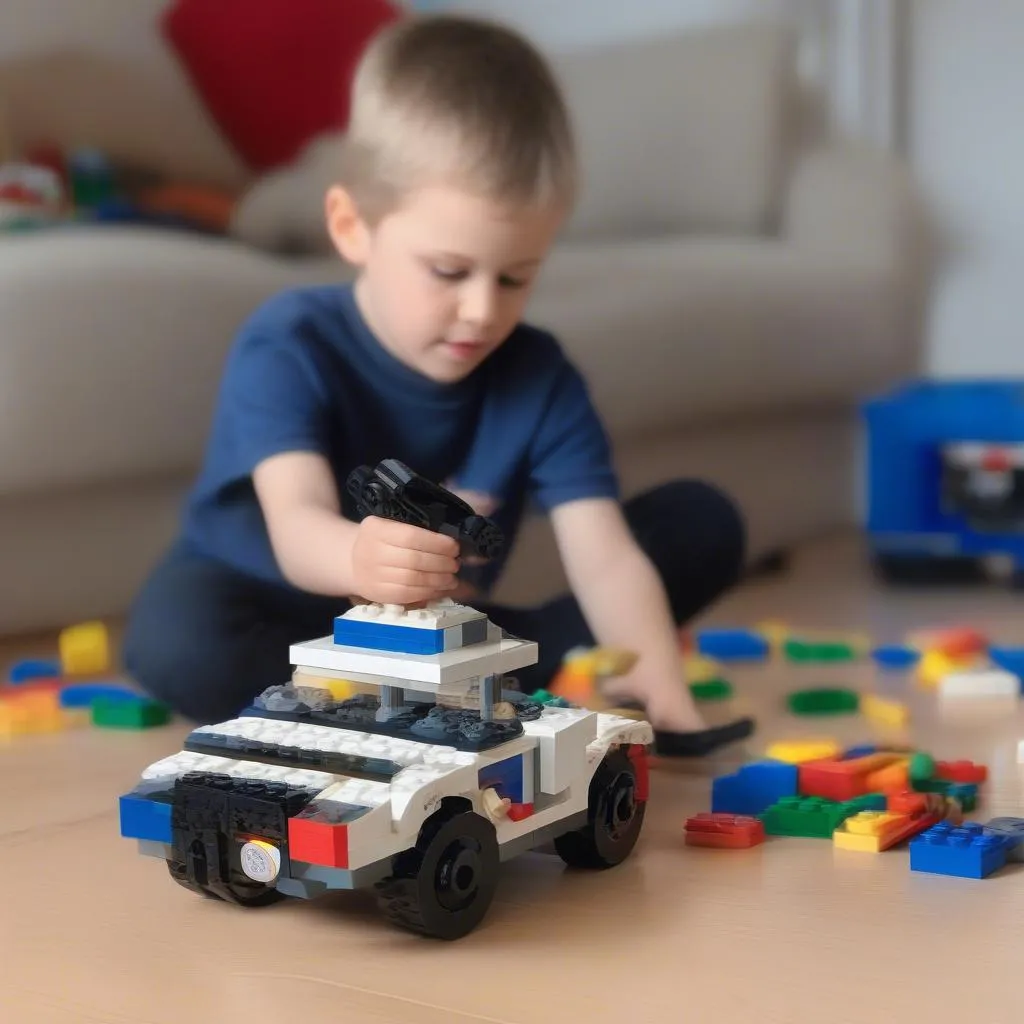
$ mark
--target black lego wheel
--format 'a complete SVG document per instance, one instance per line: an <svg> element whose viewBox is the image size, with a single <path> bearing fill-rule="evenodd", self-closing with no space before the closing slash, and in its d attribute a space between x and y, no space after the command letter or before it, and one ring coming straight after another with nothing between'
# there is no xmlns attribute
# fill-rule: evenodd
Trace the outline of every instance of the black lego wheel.
<svg viewBox="0 0 1024 1024"><path fill-rule="evenodd" d="M186 889L210 899L220 899L244 908L257 908L271 905L287 898L272 886L256 882L244 884L236 883L212 883L204 884L190 879L185 865L168 859L166 863L171 877Z"/></svg>
<svg viewBox="0 0 1024 1024"><path fill-rule="evenodd" d="M503 533L497 525L485 517L474 515L465 518L462 527L462 536L473 551L481 557L488 559L496 558L500 553L504 543Z"/></svg>
<svg viewBox="0 0 1024 1024"><path fill-rule="evenodd" d="M618 865L630 855L640 835L647 803L638 798L638 782L636 768L627 753L620 748L609 752L598 767L589 787L588 820L584 827L555 838L554 843L557 853L569 866L593 869L604 869Z"/></svg>
<svg viewBox="0 0 1024 1024"><path fill-rule="evenodd" d="M477 927L487 913L496 889L499 869L499 849L493 824L471 810L443 808L425 823L415 848L399 855L395 860L392 875L377 884L378 901L383 913L396 925L427 936L450 940L461 938Z"/></svg>

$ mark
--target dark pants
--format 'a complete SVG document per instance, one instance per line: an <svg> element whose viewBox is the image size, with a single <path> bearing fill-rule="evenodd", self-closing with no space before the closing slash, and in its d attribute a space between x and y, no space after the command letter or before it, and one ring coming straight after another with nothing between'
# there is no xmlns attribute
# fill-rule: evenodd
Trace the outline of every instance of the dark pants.
<svg viewBox="0 0 1024 1024"><path fill-rule="evenodd" d="M232 718L265 688L290 679L289 645L330 634L334 617L348 608L346 600L312 595L254 579L212 561L175 548L158 565L139 594L128 622L124 654L127 670L146 691L186 717L206 724ZM703 610L739 579L744 561L744 525L736 508L720 491L700 482L678 480L642 494L625 503L625 514L636 539L653 562L665 583L675 621L681 625ZM512 608L474 602L492 621L514 635L538 642L540 659L538 665L515 673L525 693L548 684L568 649L595 643L574 597L565 594L539 607Z"/></svg>

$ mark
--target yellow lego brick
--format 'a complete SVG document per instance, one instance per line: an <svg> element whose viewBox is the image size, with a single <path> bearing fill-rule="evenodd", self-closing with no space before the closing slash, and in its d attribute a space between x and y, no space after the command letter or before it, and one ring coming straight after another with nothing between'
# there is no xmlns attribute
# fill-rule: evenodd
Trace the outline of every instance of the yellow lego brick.
<svg viewBox="0 0 1024 1024"><path fill-rule="evenodd" d="M691 654L684 657L684 678L689 682L699 682L706 681L720 677L723 671L721 664L713 658L697 654Z"/></svg>
<svg viewBox="0 0 1024 1024"><path fill-rule="evenodd" d="M763 620L755 625L755 631L767 641L774 652L781 650L785 643L791 637L792 632L789 626L780 620Z"/></svg>
<svg viewBox="0 0 1024 1024"><path fill-rule="evenodd" d="M66 628L59 636L58 644L62 668L65 675L74 676L96 675L110 671L110 644L107 630L103 622L91 621Z"/></svg>
<svg viewBox="0 0 1024 1024"><path fill-rule="evenodd" d="M974 667L982 663L982 659L975 655L967 655L954 658L937 650L928 650L922 656L917 667L916 677L919 684L927 688L935 689L943 677L965 668Z"/></svg>
<svg viewBox="0 0 1024 1024"><path fill-rule="evenodd" d="M778 741L770 745L765 753L768 758L794 764L817 760L822 760L838 757L843 748L836 740L827 738L815 738L784 741Z"/></svg>
<svg viewBox="0 0 1024 1024"><path fill-rule="evenodd" d="M332 699L338 701L343 701L362 693L379 693L379 688L368 684L363 684L341 679L324 677L297 667L293 672L292 677L293 685L298 686L319 688L328 691Z"/></svg>
<svg viewBox="0 0 1024 1024"><path fill-rule="evenodd" d="M863 852L882 852L885 837L907 816L887 811L863 811L847 819L833 834L834 845L839 848Z"/></svg>
<svg viewBox="0 0 1024 1024"><path fill-rule="evenodd" d="M908 706L900 702L873 694L862 694L860 698L860 710L866 717L880 725L893 726L904 726L909 720L910 714Z"/></svg>

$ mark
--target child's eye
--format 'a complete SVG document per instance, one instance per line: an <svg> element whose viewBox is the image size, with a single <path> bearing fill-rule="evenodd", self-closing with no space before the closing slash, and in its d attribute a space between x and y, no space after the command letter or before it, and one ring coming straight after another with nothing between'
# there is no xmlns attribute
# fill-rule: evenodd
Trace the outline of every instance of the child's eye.
<svg viewBox="0 0 1024 1024"><path fill-rule="evenodd" d="M521 289L527 286L528 282L525 280L511 277L506 275L499 276L499 286L503 288L512 289Z"/></svg>
<svg viewBox="0 0 1024 1024"><path fill-rule="evenodd" d="M431 273L436 277L442 280L449 281L459 281L463 280L468 276L468 272L463 269L449 268L437 266L431 266Z"/></svg>

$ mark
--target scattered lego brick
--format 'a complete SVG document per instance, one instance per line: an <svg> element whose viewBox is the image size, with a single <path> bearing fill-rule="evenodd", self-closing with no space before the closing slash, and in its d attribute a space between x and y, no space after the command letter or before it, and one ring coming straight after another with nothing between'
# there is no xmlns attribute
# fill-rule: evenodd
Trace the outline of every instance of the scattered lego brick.
<svg viewBox="0 0 1024 1024"><path fill-rule="evenodd" d="M1007 861L1024 861L1024 818L1005 816L991 819L984 826L987 830L999 833L1007 840Z"/></svg>
<svg viewBox="0 0 1024 1024"><path fill-rule="evenodd" d="M852 815L865 810L885 810L886 798L881 794L867 794L848 801L839 802L819 797L786 797L765 810L760 816L767 834L794 837L829 839L841 822Z"/></svg>
<svg viewBox="0 0 1024 1024"><path fill-rule="evenodd" d="M697 635L697 652L702 655L715 658L721 661L757 661L765 659L770 654L770 645L766 639L753 632L742 629L716 628L700 630Z"/></svg>
<svg viewBox="0 0 1024 1024"><path fill-rule="evenodd" d="M1002 698L1007 700L1011 708L1021 697L1021 686L1019 678L1012 673L999 669L979 669L968 671L955 671L942 676L938 684L940 696L944 698Z"/></svg>
<svg viewBox="0 0 1024 1024"><path fill-rule="evenodd" d="M105 673L110 670L110 644L108 632L105 625L98 621L89 621L66 628L59 634L58 645L63 673L68 676L85 676Z"/></svg>
<svg viewBox="0 0 1024 1024"><path fill-rule="evenodd" d="M833 843L838 848L860 852L882 852L929 828L940 820L936 814L909 815L886 811L862 811L845 820L833 834Z"/></svg>
<svg viewBox="0 0 1024 1024"><path fill-rule="evenodd" d="M100 697L92 702L92 723L98 727L128 729L144 729L166 725L170 720L170 710L164 705L150 699L139 697L131 700L120 697Z"/></svg>
<svg viewBox="0 0 1024 1024"><path fill-rule="evenodd" d="M977 667L982 663L976 656L965 656L958 658L953 658L936 650L927 650L922 656L917 667L916 678L921 685L927 688L936 688L944 677L959 671Z"/></svg>
<svg viewBox="0 0 1024 1024"><path fill-rule="evenodd" d="M862 694L860 698L860 710L868 719L880 725L898 727L904 726L908 723L910 715L909 708L906 704L874 694Z"/></svg>
<svg viewBox="0 0 1024 1024"><path fill-rule="evenodd" d="M129 700L137 700L139 696L136 692L121 684L104 684L82 683L62 686L59 693L59 701L62 707L69 708L89 708L95 700L102 698Z"/></svg>
<svg viewBox="0 0 1024 1024"><path fill-rule="evenodd" d="M787 705L792 713L802 715L828 715L849 713L857 710L859 706L859 694L853 690L837 687L822 687L797 690L787 695Z"/></svg>
<svg viewBox="0 0 1024 1024"><path fill-rule="evenodd" d="M969 658L985 653L989 643L988 638L978 630L970 627L953 627L945 629L917 633L908 638L911 645L923 651L935 651L951 659Z"/></svg>
<svg viewBox="0 0 1024 1024"><path fill-rule="evenodd" d="M684 678L693 682L701 682L720 678L722 674L722 666L716 659L697 654L688 654L683 660L683 666Z"/></svg>
<svg viewBox="0 0 1024 1024"><path fill-rule="evenodd" d="M755 625L756 632L766 640L773 651L780 651L790 635L790 629L786 623L778 620L763 620Z"/></svg>
<svg viewBox="0 0 1024 1024"><path fill-rule="evenodd" d="M935 763L935 775L940 779L958 783L969 783L980 784L986 782L988 774L987 767L967 760L952 761L939 761Z"/></svg>
<svg viewBox="0 0 1024 1024"><path fill-rule="evenodd" d="M82 713L64 709L59 705L59 693L54 687L23 692L19 689L12 694L0 699L0 739L10 740L16 736L58 732L84 724Z"/></svg>
<svg viewBox="0 0 1024 1024"><path fill-rule="evenodd" d="M766 752L766 756L771 759L792 764L799 764L804 762L833 759L839 756L841 748L836 740L827 738L813 739L778 741L770 745Z"/></svg>
<svg viewBox="0 0 1024 1024"><path fill-rule="evenodd" d="M906 791L910 786L909 774L910 758L905 758L867 774L865 782L868 791L885 793Z"/></svg>
<svg viewBox="0 0 1024 1024"><path fill-rule="evenodd" d="M690 682L689 688L694 700L707 702L725 700L732 696L733 688L726 680L719 678L695 682Z"/></svg>
<svg viewBox="0 0 1024 1024"><path fill-rule="evenodd" d="M967 822L957 826L942 822L929 828L910 842L910 866L912 871L927 872L969 878L983 879L1003 867L1007 859L1008 837L985 829L979 823Z"/></svg>
<svg viewBox="0 0 1024 1024"><path fill-rule="evenodd" d="M935 775L935 761L927 752L917 752L911 757L908 772L910 780L914 782L919 782L933 778Z"/></svg>
<svg viewBox="0 0 1024 1024"><path fill-rule="evenodd" d="M712 812L756 816L783 797L797 795L798 770L796 766L767 760L746 765L733 774L716 778L712 784Z"/></svg>
<svg viewBox="0 0 1024 1024"><path fill-rule="evenodd" d="M840 641L819 641L795 639L789 639L783 646L783 653L789 661L799 663L834 663L854 660L857 656L857 652L852 644Z"/></svg>
<svg viewBox="0 0 1024 1024"><path fill-rule="evenodd" d="M19 684L42 679L50 679L61 676L61 668L58 663L50 660L36 659L26 659L14 663L9 670L8 681L13 684Z"/></svg>
<svg viewBox="0 0 1024 1024"><path fill-rule="evenodd" d="M721 849L739 849L750 848L765 842L765 829L763 823L755 817L722 813L711 813L703 812L687 819L685 823L685 845Z"/></svg>
<svg viewBox="0 0 1024 1024"><path fill-rule="evenodd" d="M921 653L911 647L899 645L883 645L873 649L872 658L880 668L889 670L902 671L912 668L918 663L921 657Z"/></svg>
<svg viewBox="0 0 1024 1024"><path fill-rule="evenodd" d="M865 794L869 791L867 779L874 772L903 758L897 753L876 753L855 759L810 762L799 765L799 792L803 795L824 797L842 802Z"/></svg>
<svg viewBox="0 0 1024 1024"><path fill-rule="evenodd" d="M989 649L989 657L993 665L1018 677L1024 686L1024 647L1012 647L994 646Z"/></svg>

